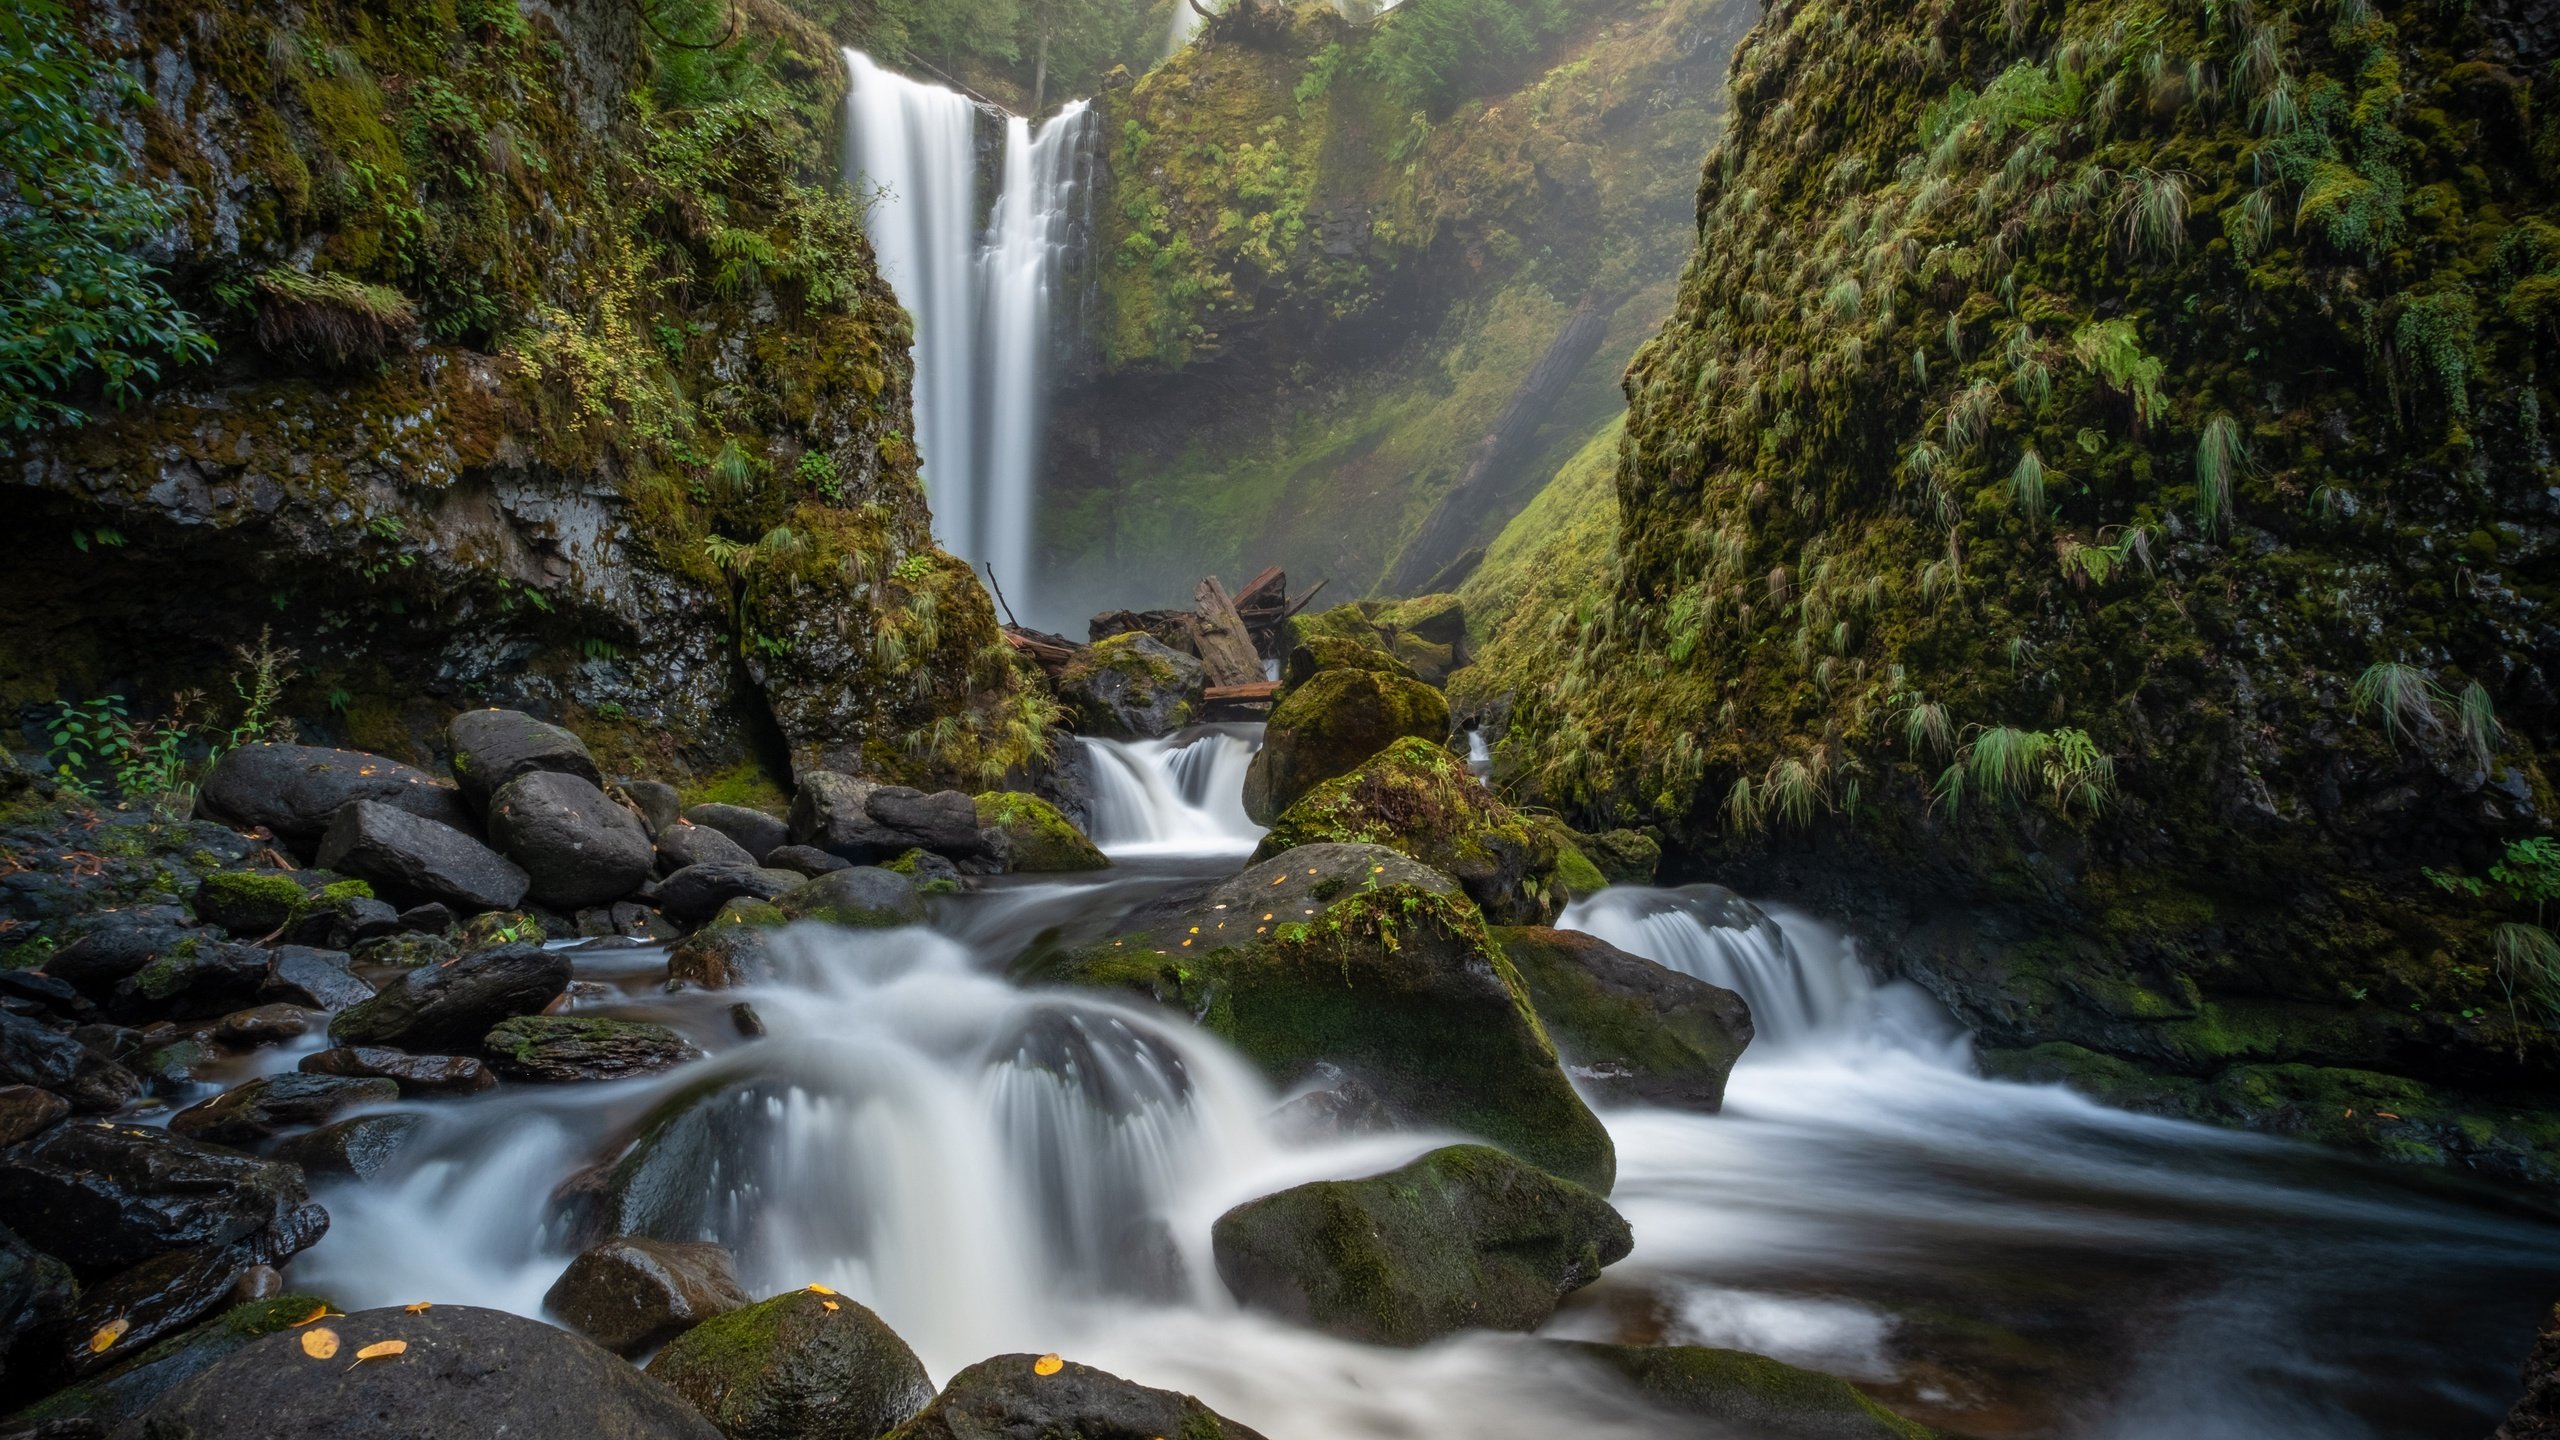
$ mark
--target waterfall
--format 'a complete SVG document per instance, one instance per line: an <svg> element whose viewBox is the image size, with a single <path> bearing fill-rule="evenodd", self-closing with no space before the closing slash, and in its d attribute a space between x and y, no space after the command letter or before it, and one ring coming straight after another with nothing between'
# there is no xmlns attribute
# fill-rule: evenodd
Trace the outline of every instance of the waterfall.
<svg viewBox="0 0 2560 1440"><path fill-rule="evenodd" d="M1198 727L1162 740L1122 742L1090 737L1082 741L1091 756L1094 792L1092 838L1111 855L1240 853L1251 850L1264 832L1244 814L1242 803L1243 774L1260 742L1260 725Z"/></svg>
<svg viewBox="0 0 2560 1440"><path fill-rule="evenodd" d="M980 107L952 90L903 77L848 48L846 176L860 195L876 192L867 221L883 274L915 320L914 434L938 538L947 549L974 563L992 564L1014 598L1028 609L1035 470L1053 342L1052 297L1075 235L1088 107L1074 101L1037 125L1006 115L994 202L982 230L978 224Z"/></svg>

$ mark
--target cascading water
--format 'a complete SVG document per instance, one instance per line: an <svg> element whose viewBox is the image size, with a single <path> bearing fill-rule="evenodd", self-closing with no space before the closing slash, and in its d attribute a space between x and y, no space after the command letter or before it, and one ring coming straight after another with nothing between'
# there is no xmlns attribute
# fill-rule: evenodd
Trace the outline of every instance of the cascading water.
<svg viewBox="0 0 2560 1440"><path fill-rule="evenodd" d="M1075 101L1039 124L1004 116L998 184L985 227L978 226L980 107L951 89L913 81L848 48L846 175L859 194L876 191L867 222L882 272L915 319L914 412L922 473L940 542L967 560L993 565L1016 601L1031 607L1029 557L1036 461L1053 350L1052 298L1075 231L1088 111Z"/></svg>
<svg viewBox="0 0 2560 1440"><path fill-rule="evenodd" d="M1163 740L1122 742L1090 737L1082 741L1091 759L1094 795L1091 836L1110 855L1240 854L1251 850L1264 832L1245 815L1241 797L1244 772L1261 741L1260 725L1199 726Z"/></svg>
<svg viewBox="0 0 2560 1440"><path fill-rule="evenodd" d="M1718 886L1694 885L1671 891L1639 886L1614 886L1568 907L1558 925L1592 934L1636 955L1740 993L1750 1003L1759 1049L1790 1045L1815 1037L1834 1038L1866 1018L1877 993L1852 944L1825 925L1784 909L1764 909Z"/></svg>

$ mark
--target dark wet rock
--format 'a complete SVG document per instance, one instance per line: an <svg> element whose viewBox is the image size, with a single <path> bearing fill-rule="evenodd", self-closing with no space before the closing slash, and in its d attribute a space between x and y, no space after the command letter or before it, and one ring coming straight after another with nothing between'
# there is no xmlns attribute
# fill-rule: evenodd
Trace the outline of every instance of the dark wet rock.
<svg viewBox="0 0 2560 1440"><path fill-rule="evenodd" d="M361 941L400 932L398 910L373 895L368 881L350 878L331 881L307 896L279 932L284 943L345 952Z"/></svg>
<svg viewBox="0 0 2560 1440"><path fill-rule="evenodd" d="M875 866L857 866L811 879L771 902L789 919L818 921L854 927L884 927L922 923L925 914L914 884L908 878Z"/></svg>
<svg viewBox="0 0 2560 1440"><path fill-rule="evenodd" d="M495 1085L495 1078L481 1060L468 1056L413 1054L385 1047L341 1046L303 1057L298 1068L305 1073L360 1078L380 1078L396 1082L402 1094L434 1092L475 1093Z"/></svg>
<svg viewBox="0 0 2560 1440"><path fill-rule="evenodd" d="M813 771L803 776L793 803L790 825L791 843L811 846L861 864L878 862L918 847L953 858L983 855L988 845L979 828L975 800L955 790L927 794L908 787L883 785L827 771Z"/></svg>
<svg viewBox="0 0 2560 1440"><path fill-rule="evenodd" d="M380 1045L416 1051L470 1049L500 1021L541 1011L567 989L574 964L569 957L533 944L509 944L407 972L370 999L334 1016L328 1033L336 1044L350 1046Z"/></svg>
<svg viewBox="0 0 2560 1440"><path fill-rule="evenodd" d="M391 1112L350 1117L284 1140L272 1152L277 1159L300 1166L309 1175L344 1176L366 1181L389 1166L426 1117L413 1112Z"/></svg>
<svg viewBox="0 0 2560 1440"><path fill-rule="evenodd" d="M112 1274L173 1250L230 1245L241 1247L257 1262L278 1263L316 1241L326 1228L327 1215L311 1201L298 1169L148 1128L105 1122L81 1122L57 1127L10 1150L0 1161L0 1219L29 1243L68 1262L85 1277Z"/></svg>
<svg viewBox="0 0 2560 1440"><path fill-rule="evenodd" d="M1321 1088L1311 1089L1276 1108L1270 1121L1281 1134L1303 1141L1319 1141L1388 1132L1394 1128L1394 1116L1385 1101L1372 1086L1329 1065L1317 1067L1322 1078Z"/></svg>
<svg viewBox="0 0 2560 1440"><path fill-rule="evenodd" d="M221 1052L207 1040L190 1034L172 1038L155 1037L154 1042L145 1046L130 1063L130 1067L152 1093L167 1095L183 1094L193 1089L197 1071L221 1058Z"/></svg>
<svg viewBox="0 0 2560 1440"><path fill-rule="evenodd" d="M401 906L440 902L463 914L512 908L523 900L531 881L523 869L467 833L378 802L360 800L341 808L321 840L317 856L320 865L373 884L378 897ZM395 911L394 922L406 929L406 922Z"/></svg>
<svg viewBox="0 0 2560 1440"><path fill-rule="evenodd" d="M968 887L961 865L946 857L916 846L882 863L879 868L903 876L913 883L919 896L960 893ZM972 860L973 870L981 862Z"/></svg>
<svg viewBox="0 0 2560 1440"><path fill-rule="evenodd" d="M1579 848L1609 882L1616 884L1650 884L1654 881L1661 857L1661 844L1646 833L1625 829L1615 829L1576 837Z"/></svg>
<svg viewBox="0 0 2560 1440"><path fill-rule="evenodd" d="M47 975L69 984L93 1002L111 997L117 983L137 973L179 946L221 942L221 934L173 923L127 916L103 916L100 923L55 952L45 963Z"/></svg>
<svg viewBox="0 0 2560 1440"><path fill-rule="evenodd" d="M990 1358L960 1371L915 1419L890 1433L886 1440L1018 1440L1022 1437L1076 1437L1080 1440L1263 1440L1259 1433L1222 1416L1188 1395L1150 1388L1073 1361L1063 1361L1053 1373L1040 1374L1043 1357L1013 1354Z"/></svg>
<svg viewBox="0 0 2560 1440"><path fill-rule="evenodd" d="M677 787L660 781L620 778L614 782L614 788L640 812L643 822L654 838L681 821L682 801Z"/></svg>
<svg viewBox="0 0 2560 1440"><path fill-rule="evenodd" d="M87 1435L129 1435L125 1427L167 1392L262 1335L291 1329L326 1304L314 1295L281 1293L236 1305L176 1335L139 1349L125 1345L126 1355L110 1368L54 1393L12 1417L15 1422L56 1426L66 1440L78 1425L95 1426Z"/></svg>
<svg viewBox="0 0 2560 1440"><path fill-rule="evenodd" d="M906 844L955 858L983 854L985 846L973 797L958 791L921 792L904 786L880 786L871 792L865 805L872 818L908 840Z"/></svg>
<svg viewBox="0 0 2560 1440"><path fill-rule="evenodd" d="M66 981L35 970L0 968L0 1002L15 1010L23 1007L53 1011L64 1016L85 1014L86 1002L77 990Z"/></svg>
<svg viewBox="0 0 2560 1440"><path fill-rule="evenodd" d="M458 914L450 907L440 902L430 902L403 909L397 916L401 931L420 934L441 935L457 924Z"/></svg>
<svg viewBox="0 0 2560 1440"><path fill-rule="evenodd" d="M1442 692L1415 680L1369 670L1343 668L1322 670L1275 705L1266 726L1264 742L1247 771L1244 802L1250 817L1268 826L1319 783L1348 774L1396 739L1409 737L1437 744L1449 735L1450 717Z"/></svg>
<svg viewBox="0 0 2560 1440"><path fill-rule="evenodd" d="M753 868L758 862L745 848L717 829L680 820L656 833L657 863L660 873L671 874L693 865L711 864Z"/></svg>
<svg viewBox="0 0 2560 1440"><path fill-rule="evenodd" d="M131 1099L140 1087L137 1078L123 1067L100 1056L70 1036L23 1016L0 1010L0 1082L52 1092L84 1112L112 1111Z"/></svg>
<svg viewBox="0 0 2560 1440"><path fill-rule="evenodd" d="M764 857L764 864L767 868L790 871L811 878L850 867L853 862L811 846L799 845L784 845L775 848Z"/></svg>
<svg viewBox="0 0 2560 1440"><path fill-rule="evenodd" d="M261 827L302 848L316 844L340 807L353 800L370 799L469 831L474 818L459 792L424 772L387 758L352 751L286 744L253 744L229 750L218 760L198 793L197 810L207 817L246 828Z"/></svg>
<svg viewBox="0 0 2560 1440"><path fill-rule="evenodd" d="M301 904L312 886L295 872L267 869L212 872L200 881L193 897L193 907L199 919L242 937L262 936L279 930Z"/></svg>
<svg viewBox="0 0 2560 1440"><path fill-rule="evenodd" d="M725 925L706 928L675 945L668 957L669 986L705 989L728 989L761 983L771 977L770 939L768 931L757 926Z"/></svg>
<svg viewBox="0 0 2560 1440"><path fill-rule="evenodd" d="M664 1383L713 1423L728 1440L791 1440L816 1435L881 1436L916 1414L934 1396L930 1380L916 1355L878 1316L852 1299L812 1289L786 1293L703 1321L672 1341L651 1360L646 1374Z"/></svg>
<svg viewBox="0 0 2560 1440"><path fill-rule="evenodd" d="M710 802L687 807L682 818L695 825L709 828L726 835L760 864L774 849L786 844L790 838L788 824L782 819L749 807L716 802Z"/></svg>
<svg viewBox="0 0 2560 1440"><path fill-rule="evenodd" d="M1217 1269L1228 1289L1250 1307L1351 1339L1390 1345L1419 1345L1463 1329L1531 1331L1551 1316L1559 1302L1632 1249L1627 1223L1600 1197L1488 1146L1443 1147L1387 1175L1302 1185L1238 1206L1217 1219L1211 1233Z"/></svg>
<svg viewBox="0 0 2560 1440"><path fill-rule="evenodd" d="M743 896L755 900L775 900L811 882L805 877L786 870L763 869L748 864L693 864L669 874L659 885L659 905L666 916L680 924L695 925L712 918L729 900Z"/></svg>
<svg viewBox="0 0 2560 1440"><path fill-rule="evenodd" d="M1708 1422L1716 1434L1745 1434L1779 1440L1936 1440L1934 1431L1892 1413L1842 1379L1745 1352L1694 1346L1643 1347L1561 1341L1564 1351L1599 1365L1631 1385L1647 1404L1689 1423Z"/></svg>
<svg viewBox="0 0 2560 1440"><path fill-rule="evenodd" d="M397 1307L363 1311L322 1321L340 1340L337 1356L320 1361L303 1352L301 1330L271 1334L253 1341L169 1392L146 1413L144 1440L451 1440L457 1436L575 1437L579 1440L718 1440L719 1433L660 1385L617 1357L568 1331L501 1311L439 1304L413 1314ZM389 1339L404 1342L402 1353L357 1365L347 1357Z"/></svg>
<svg viewBox="0 0 2560 1440"><path fill-rule="evenodd" d="M1056 681L1060 699L1072 713L1078 732L1123 740L1158 739L1189 723L1198 712L1206 675L1200 661L1142 632L1130 632L1097 640L1068 664Z"/></svg>
<svg viewBox="0 0 2560 1440"><path fill-rule="evenodd" d="M86 1288L65 1317L57 1352L60 1369L75 1376L90 1373L135 1357L155 1343L230 1305L239 1282L260 1262L235 1246L206 1246L165 1253ZM93 1342L120 1320L125 1328L101 1349Z"/></svg>
<svg viewBox="0 0 2560 1440"><path fill-rule="evenodd" d="M736 1280L733 1258L726 1248L713 1243L658 1241L625 1236L613 1238L578 1255L545 1295L544 1306L571 1328L617 1354L634 1355L664 1344L703 1321L746 1307L752 1302Z"/></svg>
<svg viewBox="0 0 2560 1440"><path fill-rule="evenodd" d="M337 951L290 945L278 947L272 955L258 993L275 1001L330 1012L343 1010L373 998L375 988L349 971L349 956ZM388 942L415 937L385 937Z"/></svg>
<svg viewBox="0 0 2560 1440"><path fill-rule="evenodd" d="M211 1028L211 1037L223 1045L238 1049L252 1049L301 1036L310 1030L314 1020L309 1010L293 1004L277 1002L233 1012L218 1019Z"/></svg>
<svg viewBox="0 0 2560 1440"><path fill-rule="evenodd" d="M607 1080L661 1072L702 1056L702 1052L675 1031L661 1024L577 1016L527 1015L505 1021L488 1031L482 1044L493 1069L508 1079L544 1082Z"/></svg>
<svg viewBox="0 0 2560 1440"><path fill-rule="evenodd" d="M585 744L569 731L516 710L488 709L458 713L448 725L447 737L453 751L451 763L464 798L485 814L496 791L523 773L543 772L573 775L600 787L603 778Z"/></svg>
<svg viewBox="0 0 2560 1440"><path fill-rule="evenodd" d="M527 894L536 904L570 910L626 898L648 878L654 866L654 848L636 815L607 798L594 783L574 775L535 770L515 777L495 792L489 805L489 831L494 846L523 868L532 880Z"/></svg>
<svg viewBox="0 0 2560 1440"><path fill-rule="evenodd" d="M1024 873L1074 872L1107 868L1110 862L1085 833L1045 800L1023 792L989 792L976 797L977 818L982 829L1000 833L1007 869Z"/></svg>
<svg viewBox="0 0 2560 1440"><path fill-rule="evenodd" d="M2523 1393L2495 1434L2492 1440L2560 1440L2560 1306L2555 1306L2544 1320L2522 1370Z"/></svg>
<svg viewBox="0 0 2560 1440"><path fill-rule="evenodd" d="M271 953L258 946L214 938L214 932L204 931L167 947L141 969L118 981L101 1003L109 1015L126 1022L199 1017L219 1014L257 1002L268 972Z"/></svg>
<svg viewBox="0 0 2560 1440"><path fill-rule="evenodd" d="M69 1266L36 1248L0 1224L0 1376L24 1370L28 1362L17 1353L30 1336L56 1328L77 1299L78 1287Z"/></svg>
<svg viewBox="0 0 2560 1440"><path fill-rule="evenodd" d="M70 1101L48 1090L24 1084L0 1085L0 1147L14 1145L39 1133L66 1118L73 1111Z"/></svg>
<svg viewBox="0 0 2560 1440"><path fill-rule="evenodd" d="M621 901L609 906L581 910L576 917L577 934L590 940L625 940L637 943L655 943L677 939L683 932L679 926L647 905L634 901ZM797 876L788 878L796 884Z"/></svg>
<svg viewBox="0 0 2560 1440"><path fill-rule="evenodd" d="M1544 928L1497 930L1494 935L1528 987L1533 1004L1571 1074L1590 1092L1613 1103L1643 1103L1710 1112L1720 1109L1727 1075L1754 1034L1749 1009L1739 994L1626 952L1585 933Z"/></svg>
<svg viewBox="0 0 2560 1440"><path fill-rule="evenodd" d="M392 1101L400 1095L397 1084L387 1079L346 1077L296 1071L255 1078L177 1113L168 1120L171 1133L207 1142L247 1148L258 1145L287 1129L324 1123L353 1107Z"/></svg>

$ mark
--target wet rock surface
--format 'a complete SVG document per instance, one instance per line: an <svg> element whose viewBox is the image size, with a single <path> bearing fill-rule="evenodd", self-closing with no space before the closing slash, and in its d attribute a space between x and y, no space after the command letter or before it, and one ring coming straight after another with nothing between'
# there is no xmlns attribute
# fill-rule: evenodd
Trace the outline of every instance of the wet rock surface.
<svg viewBox="0 0 2560 1440"><path fill-rule="evenodd" d="M704 989L725 989L761 983L771 977L770 937L761 926L725 925L703 930L679 943L669 952L668 983Z"/></svg>
<svg viewBox="0 0 2560 1440"><path fill-rule="evenodd" d="M923 1366L908 1346L877 1315L851 1298L814 1288L787 1293L708 1319L676 1338L651 1361L646 1372L684 1398L732 1440L785 1440L818 1434L878 1436L891 1431L923 1408L934 1392Z"/></svg>
<svg viewBox="0 0 2560 1440"><path fill-rule="evenodd" d="M320 1238L328 1218L311 1200L299 1169L152 1129L109 1122L81 1122L57 1127L0 1155L0 1224L86 1275L107 1275L179 1249L235 1245L264 1264L280 1262Z"/></svg>
<svg viewBox="0 0 2560 1440"><path fill-rule="evenodd" d="M782 819L749 807L725 803L711 802L687 807L682 818L692 824L713 830L725 835L747 852L752 860L761 864L772 851L788 842L790 826Z"/></svg>
<svg viewBox="0 0 2560 1440"><path fill-rule="evenodd" d="M340 808L320 842L317 859L325 867L370 882L379 897L402 907L437 902L463 914L512 908L523 900L531 883L526 871L467 833L377 801L359 800Z"/></svg>
<svg viewBox="0 0 2560 1440"><path fill-rule="evenodd" d="M720 830L686 821L679 820L655 832L659 870L670 875L693 865L723 865L753 869L758 863L755 856Z"/></svg>
<svg viewBox="0 0 2560 1440"><path fill-rule="evenodd" d="M368 799L468 831L476 828L476 820L457 789L412 766L361 752L291 744L251 744L229 750L217 761L198 792L197 807L205 816L245 828L263 827L290 843L305 847L316 845L341 807L353 800Z"/></svg>
<svg viewBox="0 0 2560 1440"><path fill-rule="evenodd" d="M514 777L492 795L489 806L490 842L530 876L526 897L538 905L568 910L620 900L638 889L655 867L655 850L637 815L608 799L594 783L579 776L534 770Z"/></svg>
<svg viewBox="0 0 2560 1440"><path fill-rule="evenodd" d="M1685 1421L1778 1440L1934 1440L1935 1432L1892 1413L1842 1379L1741 1351L1693 1346L1643 1347L1563 1341L1564 1350L1614 1374L1652 1406Z"/></svg>
<svg viewBox="0 0 2560 1440"><path fill-rule="evenodd" d="M673 1029L654 1023L574 1016L528 1015L506 1020L488 1031L481 1044L491 1066L506 1079L537 1082L607 1080L657 1073L701 1056L702 1052Z"/></svg>
<svg viewBox="0 0 2560 1440"><path fill-rule="evenodd" d="M786 918L814 920L852 927L885 927L921 923L925 914L915 884L906 877L875 866L856 866L817 877L775 898L774 903Z"/></svg>
<svg viewBox="0 0 2560 1440"><path fill-rule="evenodd" d="M1013 1353L984 1360L959 1372L915 1419L889 1433L889 1440L1008 1440L1024 1436L1076 1436L1096 1440L1263 1440L1259 1433L1218 1414L1189 1395L1146 1387L1074 1361Z"/></svg>
<svg viewBox="0 0 2560 1440"><path fill-rule="evenodd" d="M496 1082L483 1061L471 1056L413 1054L393 1048L373 1046L341 1046L305 1056L297 1067L305 1073L354 1077L378 1077L396 1082L401 1092L436 1092L471 1093L486 1089Z"/></svg>
<svg viewBox="0 0 2560 1440"><path fill-rule="evenodd" d="M659 1346L705 1320L747 1307L752 1302L735 1279L733 1258L725 1247L706 1242L676 1242L618 1236L578 1255L544 1296L544 1306L568 1326L616 1353L631 1355Z"/></svg>
<svg viewBox="0 0 2560 1440"><path fill-rule="evenodd" d="M600 787L603 778L585 744L569 731L514 709L467 710L456 714L446 729L459 789L475 808L487 811L497 790L522 774L546 772L575 776Z"/></svg>
<svg viewBox="0 0 2560 1440"><path fill-rule="evenodd" d="M254 1147L286 1130L323 1124L351 1108L397 1100L400 1087L390 1079L291 1072L254 1079L177 1113L168 1120L171 1134L241 1148Z"/></svg>
<svg viewBox="0 0 2560 1440"><path fill-rule="evenodd" d="M275 1159L299 1166L310 1176L341 1176L369 1180L392 1165L407 1142L425 1122L425 1117L412 1111L362 1115L332 1123L278 1142L272 1153Z"/></svg>
<svg viewBox="0 0 2560 1440"><path fill-rule="evenodd" d="M1748 1007L1739 994L1626 952L1587 934L1544 928L1522 928L1493 932L1528 987L1533 1005L1572 1075L1590 1092L1610 1102L1653 1104L1710 1112L1720 1110L1726 1078L1754 1034Z"/></svg>
<svg viewBox="0 0 2560 1440"><path fill-rule="evenodd" d="M1060 698L1074 716L1079 732L1124 740L1158 739L1188 724L1197 714L1206 675L1200 661L1140 631L1101 638L1085 649L1057 678Z"/></svg>
<svg viewBox="0 0 2560 1440"><path fill-rule="evenodd" d="M382 1046L419 1051L470 1050L501 1020L542 1010L567 989L574 965L570 957L533 943L501 945L406 972L372 998L333 1017L329 1037L340 1046Z"/></svg>
<svg viewBox="0 0 2560 1440"><path fill-rule="evenodd" d="M684 925L697 925L711 918L729 901L740 897L760 901L775 900L808 883L810 878L787 870L767 869L745 864L704 863L689 865L665 877L658 886L658 903L667 916Z"/></svg>

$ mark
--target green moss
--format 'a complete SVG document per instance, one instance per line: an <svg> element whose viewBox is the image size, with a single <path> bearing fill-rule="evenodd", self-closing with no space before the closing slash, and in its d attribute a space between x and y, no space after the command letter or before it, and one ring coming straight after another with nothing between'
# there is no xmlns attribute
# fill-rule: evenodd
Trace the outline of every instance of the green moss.
<svg viewBox="0 0 2560 1440"><path fill-rule="evenodd" d="M1111 863L1083 832L1045 800L1022 792L986 792L975 797L979 827L1004 831L1011 846L1011 868L1017 872L1042 873L1104 869Z"/></svg>
<svg viewBox="0 0 2560 1440"><path fill-rule="evenodd" d="M49 1395L11 1417L15 1421L38 1422L86 1418L110 1429L136 1417L159 1397L260 1336L295 1327L329 1303L314 1295L293 1293L233 1306L208 1320L154 1344L97 1375Z"/></svg>
<svg viewBox="0 0 2560 1440"><path fill-rule="evenodd" d="M1319 671L1289 691L1273 709L1266 723L1264 742L1248 771L1243 802L1249 815L1267 824L1322 782L1347 774L1399 738L1435 743L1449 734L1449 709L1440 692L1420 681L1373 669L1338 668Z"/></svg>
<svg viewBox="0 0 2560 1440"><path fill-rule="evenodd" d="M242 929L265 930L284 924L303 908L308 897L304 886L285 873L273 870L219 871L203 877L194 903L198 914L206 919L217 917Z"/></svg>
<svg viewBox="0 0 2560 1440"><path fill-rule="evenodd" d="M1619 1374L1650 1402L1677 1415L1791 1440L1936 1440L1934 1431L1893 1414L1844 1380L1745 1352L1694 1346L1639 1347L1568 1342L1567 1348Z"/></svg>
<svg viewBox="0 0 2560 1440"><path fill-rule="evenodd" d="M1264 860L1301 845L1357 842L1388 846L1457 879L1488 915L1506 923L1543 923L1563 906L1573 885L1564 872L1569 833L1550 820L1533 821L1512 810L1468 772L1463 761L1436 743L1408 737L1393 741L1348 774L1314 786L1276 818L1254 854ZM1595 891L1607 882L1575 851L1580 877Z"/></svg>
<svg viewBox="0 0 2560 1440"><path fill-rule="evenodd" d="M739 925L776 929L789 923L789 918L775 905L740 895L726 902L704 928Z"/></svg>
<svg viewBox="0 0 2560 1440"><path fill-rule="evenodd" d="M788 810L791 797L784 785L759 762L748 760L702 777L681 790L684 806L715 803L737 805L773 814L782 814Z"/></svg>

